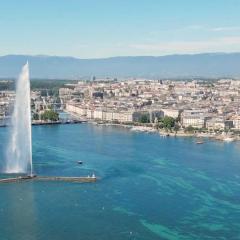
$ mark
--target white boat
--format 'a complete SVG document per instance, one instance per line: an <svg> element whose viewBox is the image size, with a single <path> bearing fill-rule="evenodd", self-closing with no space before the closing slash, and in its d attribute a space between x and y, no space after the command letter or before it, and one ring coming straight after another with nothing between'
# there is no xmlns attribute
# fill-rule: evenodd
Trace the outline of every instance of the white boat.
<svg viewBox="0 0 240 240"><path fill-rule="evenodd" d="M229 137L227 137L222 140L226 142L231 142L235 140L236 139Z"/></svg>

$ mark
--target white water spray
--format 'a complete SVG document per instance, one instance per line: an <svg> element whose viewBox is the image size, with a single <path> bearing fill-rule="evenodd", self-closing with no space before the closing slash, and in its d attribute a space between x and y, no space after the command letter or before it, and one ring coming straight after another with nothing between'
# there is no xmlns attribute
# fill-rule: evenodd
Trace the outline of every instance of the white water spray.
<svg viewBox="0 0 240 240"><path fill-rule="evenodd" d="M27 62L23 67L16 84L16 96L15 100L14 109L11 120L11 127L9 143L7 149L7 155L5 173L27 173L32 175L32 144L31 121L31 101L30 90L29 67Z"/></svg>

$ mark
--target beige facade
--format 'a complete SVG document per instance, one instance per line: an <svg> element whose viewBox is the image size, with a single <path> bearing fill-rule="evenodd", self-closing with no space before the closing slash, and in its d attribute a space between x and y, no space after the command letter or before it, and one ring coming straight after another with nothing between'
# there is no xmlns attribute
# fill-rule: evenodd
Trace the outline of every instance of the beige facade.
<svg viewBox="0 0 240 240"><path fill-rule="evenodd" d="M236 129L240 130L240 116L237 116L233 118L233 127Z"/></svg>
<svg viewBox="0 0 240 240"><path fill-rule="evenodd" d="M211 129L217 130L221 130L225 129L225 123L224 119L220 118L212 118L206 121L206 128L210 130Z"/></svg>
<svg viewBox="0 0 240 240"><path fill-rule="evenodd" d="M93 119L94 117L94 110L90 109L87 109L87 118L89 119Z"/></svg>
<svg viewBox="0 0 240 240"><path fill-rule="evenodd" d="M201 116L192 116L188 115L190 116L183 116L182 119L182 125L183 127L187 127L191 126L195 128L201 128L205 127L205 118Z"/></svg>
<svg viewBox="0 0 240 240"><path fill-rule="evenodd" d="M113 114L114 118L115 121L124 122L132 122L133 120L133 112L129 112L125 111L127 112L116 112Z"/></svg>
<svg viewBox="0 0 240 240"><path fill-rule="evenodd" d="M110 111L107 111L106 114L106 121L113 121L114 119L114 112Z"/></svg>
<svg viewBox="0 0 240 240"><path fill-rule="evenodd" d="M177 109L162 109L162 110L164 114L164 116L168 116L173 118L177 118L179 115L180 111Z"/></svg>
<svg viewBox="0 0 240 240"><path fill-rule="evenodd" d="M133 120L133 112L128 112L118 111L120 112L113 110L106 110L106 111L101 109L97 109L94 111L93 118L97 120L110 121L127 122L132 122Z"/></svg>
<svg viewBox="0 0 240 240"><path fill-rule="evenodd" d="M81 105L73 104L68 103L67 105L66 103L66 110L73 113L77 114L81 116L86 116L87 114L87 109Z"/></svg>
<svg viewBox="0 0 240 240"><path fill-rule="evenodd" d="M93 118L99 120L106 120L106 112L104 111L100 108L99 109L95 109L93 113Z"/></svg>
<svg viewBox="0 0 240 240"><path fill-rule="evenodd" d="M73 92L75 91L69 88L60 88L59 91L59 96L61 100L65 103L73 98Z"/></svg>

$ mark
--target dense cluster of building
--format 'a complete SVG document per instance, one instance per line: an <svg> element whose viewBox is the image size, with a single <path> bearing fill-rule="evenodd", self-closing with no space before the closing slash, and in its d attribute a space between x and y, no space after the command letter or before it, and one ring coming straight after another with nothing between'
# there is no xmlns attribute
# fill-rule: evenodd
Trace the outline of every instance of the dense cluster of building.
<svg viewBox="0 0 240 240"><path fill-rule="evenodd" d="M11 104L14 100L15 96L15 93L12 91L0 91L0 125L5 125L6 122L12 110Z"/></svg>
<svg viewBox="0 0 240 240"><path fill-rule="evenodd" d="M121 81L96 81L86 82L82 81L75 84L70 84L59 90L59 94L60 98L64 104L66 110L84 118L102 121L117 122L124 123L137 122L144 118L149 120L149 122L154 122L159 118L167 116L178 118L179 122L183 128L191 127L200 129L219 130L233 129L240 130L240 80L224 79L216 81L209 81L197 80L191 81L149 80L141 79L135 80L134 79Z"/></svg>
<svg viewBox="0 0 240 240"><path fill-rule="evenodd" d="M32 91L31 95L32 101L32 110L33 114L39 114L47 109L63 109L74 114L78 117L88 120L122 123L145 122L154 123L164 116L168 116L177 119L180 127L184 128L191 127L197 129L220 130L240 130L240 80L224 79L216 81L205 81L201 80L187 81L132 79L127 79L119 81L109 79L106 81L82 81L72 84L66 84L65 87L59 89L59 95L57 98L47 94L43 95L40 91ZM14 91L0 91L0 122L1 124L8 118L15 95Z"/></svg>
<svg viewBox="0 0 240 240"><path fill-rule="evenodd" d="M61 108L61 104L60 99L58 102L56 97L51 96L47 94L42 95L42 91L31 91L31 98L32 116L42 116L40 115L46 111L44 110L52 109L56 109L60 110ZM7 125L9 122L10 116L13 110L14 101L15 97L15 91L0 91L0 126Z"/></svg>

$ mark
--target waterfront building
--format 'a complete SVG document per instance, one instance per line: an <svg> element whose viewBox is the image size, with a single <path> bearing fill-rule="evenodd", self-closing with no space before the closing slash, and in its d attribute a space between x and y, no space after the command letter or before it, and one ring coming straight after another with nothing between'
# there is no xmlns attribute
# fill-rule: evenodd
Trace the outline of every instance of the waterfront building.
<svg viewBox="0 0 240 240"><path fill-rule="evenodd" d="M184 128L191 126L195 128L204 128L205 126L205 122L206 118L202 116L192 116L188 115L190 116L185 116L183 117L181 122L183 127L186 127Z"/></svg>
<svg viewBox="0 0 240 240"><path fill-rule="evenodd" d="M238 130L240 130L240 115L235 115L237 116L233 116L232 119L233 123L233 127Z"/></svg>
<svg viewBox="0 0 240 240"><path fill-rule="evenodd" d="M94 117L94 110L93 109L89 109L88 107L87 112L87 118L89 119L93 119Z"/></svg>
<svg viewBox="0 0 240 240"><path fill-rule="evenodd" d="M209 130L224 130L225 128L225 119L222 117L213 117L206 120L206 128Z"/></svg>
<svg viewBox="0 0 240 240"><path fill-rule="evenodd" d="M101 108L96 108L93 113L93 118L97 120L106 120L106 111L105 111Z"/></svg>
<svg viewBox="0 0 240 240"><path fill-rule="evenodd" d="M114 119L114 112L112 111L106 111L106 121L113 121Z"/></svg>
<svg viewBox="0 0 240 240"><path fill-rule="evenodd" d="M180 110L179 109L165 108L163 109L161 109L165 117L166 116L173 117L173 118L177 118L179 116L180 112Z"/></svg>
<svg viewBox="0 0 240 240"><path fill-rule="evenodd" d="M79 104L67 103L66 105L66 109L69 113L70 112L77 114L81 116L86 116L87 114L87 108Z"/></svg>
<svg viewBox="0 0 240 240"><path fill-rule="evenodd" d="M224 80L212 82L201 80L187 81L159 80L137 79L129 78L118 81L109 81L106 77L106 81L96 81L92 82L86 81L81 81L77 83L65 84L59 91L59 95L60 101L56 102L53 96L49 96L43 95L41 91L33 91L31 95L32 101L32 111L37 113L60 104L64 109L81 117L96 120L111 122L137 122L142 121L144 115L152 124L155 119L165 116L176 118L181 116L181 123L183 127L191 126L199 128L206 127L209 129L230 129L232 128L239 129L240 93L240 81L234 80ZM0 91L0 116L8 116L11 111L11 104L14 100L16 94L12 91Z"/></svg>

